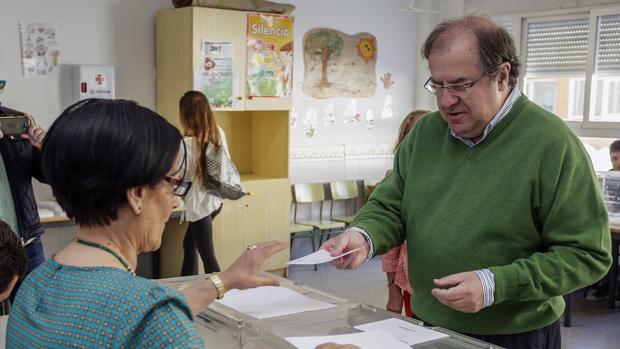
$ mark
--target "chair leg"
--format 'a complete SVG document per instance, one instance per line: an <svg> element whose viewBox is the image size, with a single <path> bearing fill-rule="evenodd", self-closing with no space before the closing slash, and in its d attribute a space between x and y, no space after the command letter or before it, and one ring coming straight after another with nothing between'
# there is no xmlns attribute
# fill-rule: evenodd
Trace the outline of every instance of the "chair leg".
<svg viewBox="0 0 620 349"><path fill-rule="evenodd" d="M316 231L317 230L313 229L310 236L311 241L312 245L312 249L313 253L316 252L317 248L316 247L315 235ZM318 271L318 267L315 263L314 268L315 269L313 270Z"/></svg>

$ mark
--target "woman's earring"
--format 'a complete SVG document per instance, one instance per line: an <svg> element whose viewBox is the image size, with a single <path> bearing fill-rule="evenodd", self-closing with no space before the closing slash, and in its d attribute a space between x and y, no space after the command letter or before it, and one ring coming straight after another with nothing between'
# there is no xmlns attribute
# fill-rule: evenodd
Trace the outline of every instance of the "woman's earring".
<svg viewBox="0 0 620 349"><path fill-rule="evenodd" d="M137 207L137 212L139 215L142 211L142 206L141 205Z"/></svg>

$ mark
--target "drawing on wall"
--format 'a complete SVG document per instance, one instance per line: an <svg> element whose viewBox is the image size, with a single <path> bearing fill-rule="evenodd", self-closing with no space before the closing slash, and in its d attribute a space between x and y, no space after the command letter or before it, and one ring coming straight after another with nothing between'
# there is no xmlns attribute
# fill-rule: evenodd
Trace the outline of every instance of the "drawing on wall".
<svg viewBox="0 0 620 349"><path fill-rule="evenodd" d="M316 134L318 124L317 121L317 114L318 114L317 110L313 108L309 108L306 112L302 123L306 125L306 136L310 138L314 137Z"/></svg>
<svg viewBox="0 0 620 349"><path fill-rule="evenodd" d="M57 32L56 25L51 25L47 23L25 23L20 20L20 26L22 50L22 60L23 74L25 78L52 76L56 76L60 65L59 61L60 53L57 37Z"/></svg>
<svg viewBox="0 0 620 349"><path fill-rule="evenodd" d="M202 40L201 45L201 66L200 71L195 74L194 88L204 93L207 97L214 108L229 108L234 106L235 96L233 91L236 91L233 67L233 44L230 42L222 42Z"/></svg>
<svg viewBox="0 0 620 349"><path fill-rule="evenodd" d="M295 128L297 127L298 113L296 112L294 107L292 107L289 113L289 124L291 128Z"/></svg>
<svg viewBox="0 0 620 349"><path fill-rule="evenodd" d="M293 17L249 13L248 17L247 50L247 81L248 97L281 97L290 96L292 92L293 54Z"/></svg>
<svg viewBox="0 0 620 349"><path fill-rule="evenodd" d="M347 105L344 114L344 123L347 124L355 123L360 121L360 116L357 110L357 104L355 99L352 98L347 101Z"/></svg>
<svg viewBox="0 0 620 349"><path fill-rule="evenodd" d="M385 119L393 117L392 103L393 103L391 95L387 95L384 100L384 103L383 108L381 114L381 119Z"/></svg>
<svg viewBox="0 0 620 349"><path fill-rule="evenodd" d="M388 72L389 73L386 73L380 78L383 84L385 90L389 89L394 83L394 82L392 79L392 74Z"/></svg>
<svg viewBox="0 0 620 349"><path fill-rule="evenodd" d="M366 112L363 128L370 129L374 128L374 114L372 109L367 109Z"/></svg>
<svg viewBox="0 0 620 349"><path fill-rule="evenodd" d="M335 97L370 97L374 95L376 88L375 68L377 53L376 38L370 33L359 33L352 36L336 30L324 28L317 28L305 33L303 41L304 71L303 92L309 96L320 99Z"/></svg>
<svg viewBox="0 0 620 349"><path fill-rule="evenodd" d="M323 117L323 124L327 127L336 126L336 120L334 114L334 106L333 102L329 102L326 106L324 110L325 113Z"/></svg>

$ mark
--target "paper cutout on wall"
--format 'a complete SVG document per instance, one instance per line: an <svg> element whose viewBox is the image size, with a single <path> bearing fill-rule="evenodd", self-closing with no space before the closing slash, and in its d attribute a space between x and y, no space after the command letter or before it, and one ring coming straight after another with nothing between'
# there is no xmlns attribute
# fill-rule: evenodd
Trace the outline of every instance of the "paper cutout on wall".
<svg viewBox="0 0 620 349"><path fill-rule="evenodd" d="M372 109L367 109L366 112L364 124L364 128L370 129L374 128L374 114Z"/></svg>
<svg viewBox="0 0 620 349"><path fill-rule="evenodd" d="M306 136L311 138L315 136L316 134L318 124L317 121L317 114L318 114L317 110L313 108L309 108L306 112L304 117L303 122L306 126Z"/></svg>
<svg viewBox="0 0 620 349"><path fill-rule="evenodd" d="M356 101L355 99L350 99L347 101L347 105L344 114L344 123L347 124L355 123L360 121L360 116L357 110L357 106Z"/></svg>
<svg viewBox="0 0 620 349"><path fill-rule="evenodd" d="M296 112L294 107L290 109L289 116L289 124L291 128L295 128L297 127L298 113Z"/></svg>
<svg viewBox="0 0 620 349"><path fill-rule="evenodd" d="M389 89L394 83L394 82L392 79L392 74L388 72L389 73L386 73L380 78L383 84L385 90Z"/></svg>
<svg viewBox="0 0 620 349"><path fill-rule="evenodd" d="M321 99L335 97L370 97L374 95L376 88L375 68L377 53L376 38L370 33L359 33L352 36L336 30L324 28L317 28L306 33L303 40L304 68L305 66L303 89L306 94L312 97Z"/></svg>
<svg viewBox="0 0 620 349"><path fill-rule="evenodd" d="M384 105L381 114L381 119L385 119L393 117L392 104L392 97L391 95L387 95L384 100Z"/></svg>
<svg viewBox="0 0 620 349"><path fill-rule="evenodd" d="M60 65L59 59L60 55L60 51L57 39L57 26L46 23L25 23L20 20L20 26L22 49L22 60L23 74L25 78L52 76L56 76Z"/></svg>
<svg viewBox="0 0 620 349"><path fill-rule="evenodd" d="M333 102L329 102L326 106L324 110L325 114L323 117L323 123L326 127L335 126L336 126L336 120L334 114L334 107Z"/></svg>

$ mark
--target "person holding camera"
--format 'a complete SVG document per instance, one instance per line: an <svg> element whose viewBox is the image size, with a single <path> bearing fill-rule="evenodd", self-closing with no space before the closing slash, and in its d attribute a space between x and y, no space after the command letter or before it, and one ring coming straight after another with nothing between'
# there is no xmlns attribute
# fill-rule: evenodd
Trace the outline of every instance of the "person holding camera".
<svg viewBox="0 0 620 349"><path fill-rule="evenodd" d="M36 202L32 186L32 177L43 183L46 182L42 171L40 159L40 152L46 132L36 123L31 115L20 113L26 120L28 124L27 130L23 130L21 134L5 134L6 129L0 126L0 216L23 241L27 258L27 274L44 262L43 246L40 238L44 230L39 218ZM0 107L0 116L14 115L10 109ZM12 299L19 285L13 290Z"/></svg>

